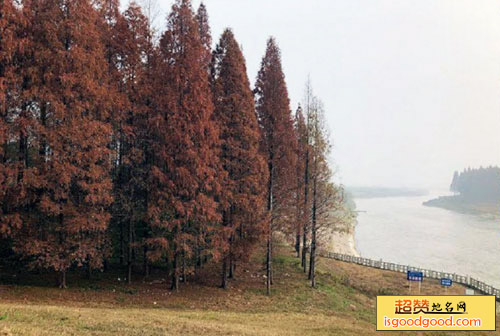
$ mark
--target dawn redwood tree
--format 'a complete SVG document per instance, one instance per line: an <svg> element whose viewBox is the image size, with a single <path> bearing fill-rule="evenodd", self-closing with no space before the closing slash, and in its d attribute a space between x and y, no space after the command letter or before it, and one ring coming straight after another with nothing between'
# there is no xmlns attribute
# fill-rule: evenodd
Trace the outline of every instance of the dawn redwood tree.
<svg viewBox="0 0 500 336"><path fill-rule="evenodd" d="M110 221L111 241L118 243L111 246L117 246L120 265L125 265L126 261L127 229L130 222L130 205L128 201L128 193L124 189L127 185L127 171L128 166L126 162L128 139L127 135L131 133L126 120L127 113L130 109L130 104L125 87L125 76L123 72L124 64L128 51L125 41L128 37L128 28L124 18L120 11L120 5L118 0L92 0L99 15L99 36L102 41L107 67L102 71L106 71L109 79L115 90L111 110L110 119L113 130L111 145L112 153L112 172L114 200L111 211L112 216Z"/></svg>
<svg viewBox="0 0 500 336"><path fill-rule="evenodd" d="M296 179L297 179L296 186L297 188L295 192L296 201L295 218L295 251L300 258L301 234L304 230L304 225L306 209L307 205L305 201L304 189L306 180L305 167L307 160L306 156L307 152L307 132L306 125L302 109L303 108L299 105L296 112L294 126L297 139L297 148Z"/></svg>
<svg viewBox="0 0 500 336"><path fill-rule="evenodd" d="M222 257L222 282L221 287L226 288L226 283L228 268L230 277L234 276L234 266L237 261L248 257L252 248L261 236L264 217L264 213L259 210L264 208L265 200L264 186L267 178L267 166L259 149L260 134L253 96L247 74L244 57L231 30L225 29L213 54L212 76L215 111L215 117L219 125L221 150L220 155L222 167L228 173L223 185L223 191L227 204L223 212L223 225L216 241Z"/></svg>
<svg viewBox="0 0 500 336"><path fill-rule="evenodd" d="M131 282L133 248L139 245L139 238L143 240L148 236L149 229L146 223L146 205L148 189L147 180L147 175L149 171L148 160L150 156L148 143L149 137L147 126L147 120L151 111L152 65L154 57L154 50L149 22L137 4L132 2L124 14L125 21L127 25L127 38L123 40L127 51L123 65L125 91L129 100L129 109L124 121L127 126L128 142L126 161L128 165L128 181L126 192L129 214L128 231L128 281ZM142 242L144 254L144 265L146 276L148 271L147 247Z"/></svg>
<svg viewBox="0 0 500 336"><path fill-rule="evenodd" d="M261 132L261 150L265 158L269 171L266 194L267 202L267 210L270 217L266 227L267 239L266 268L267 282L266 286L268 295L270 294L272 279L272 241L273 231L280 225L290 221L290 206L293 202L293 192L295 184L295 166L296 158L295 153L296 141L285 78L281 64L281 53L274 38L270 38L267 43L266 52L262 60L255 87L256 108L259 120Z"/></svg>
<svg viewBox="0 0 500 336"><path fill-rule="evenodd" d="M211 83L210 78L210 70L212 55L212 48L211 46L212 42L211 29L210 29L208 13L206 7L203 2L201 2L196 12L195 16L198 26L198 31L203 47L202 60L204 69L209 79L209 83ZM202 266L203 262L207 260L209 249L207 249L207 233L201 228L197 232L195 252L195 260L196 258L195 268L197 269ZM223 202L218 198L219 207L220 207ZM214 143L215 146L219 146L219 143ZM214 148L214 150L218 150L221 148ZM219 213L223 212L219 209Z"/></svg>
<svg viewBox="0 0 500 336"><path fill-rule="evenodd" d="M196 18L198 25L199 34L201 42L204 47L205 51L203 56L205 64L208 72L210 64L212 55L211 51L212 47L212 40L208 14L205 4L202 2L199 7L196 14Z"/></svg>
<svg viewBox="0 0 500 336"><path fill-rule="evenodd" d="M331 150L331 145L329 141L324 115L324 109L320 100L313 96L309 112L310 140L310 155L311 165L310 169L311 187L311 201L310 205L311 221L311 239L310 248L309 271L308 277L311 282L312 287L316 287L315 269L316 271L316 259L319 237L323 232L332 230L343 221L342 211L343 209L343 193L341 188L333 184L331 180L333 174L328 163L328 156Z"/></svg>
<svg viewBox="0 0 500 336"><path fill-rule="evenodd" d="M0 164L4 164L6 160L5 154L7 143L9 139L8 117L16 95L16 85L18 81L16 74L15 53L18 47L19 41L17 34L19 18L19 12L15 7L12 0L1 0L0 3L0 145Z"/></svg>
<svg viewBox="0 0 500 336"><path fill-rule="evenodd" d="M307 256L308 246L307 244L311 221L310 191L311 187L310 183L311 177L311 118L313 114L314 106L314 96L310 79L308 78L305 88L305 95L303 101L305 116L305 122L298 129L299 135L298 133L299 160L303 168L303 191L302 204L303 208L302 217L302 242L301 265L305 274L307 270Z"/></svg>
<svg viewBox="0 0 500 336"><path fill-rule="evenodd" d="M146 183L147 169L145 160L147 119L148 112L147 99L151 87L150 80L153 49L152 40L148 19L144 16L140 8L135 2L131 2L123 14L119 12L119 3L115 0L101 0L96 2L96 6L100 14L102 36L108 68L109 77L116 90L112 110L113 139L112 143L113 155L113 179L114 201L112 208L111 235L116 244L121 264L126 263L127 267L127 281L131 284L133 263L136 257L140 241L147 233L147 227L145 223L145 205L147 189ZM147 261L144 255L146 272Z"/></svg>
<svg viewBox="0 0 500 336"><path fill-rule="evenodd" d="M18 183L26 164L25 155L18 157L19 142L16 140L22 138L24 120L18 117L16 110L19 106L21 89L21 78L20 73L22 60L20 52L24 43L22 33L24 29L23 22L20 11L15 7L12 0L0 0L0 238L11 236L13 230L17 229L21 224L21 218L18 212L18 207L23 205L24 194L23 186Z"/></svg>
<svg viewBox="0 0 500 336"><path fill-rule="evenodd" d="M114 185L113 226L119 234L114 236L118 236L120 260L126 259L127 269L127 281L131 284L133 263L137 253L137 248L148 229L145 223L145 206L147 190L146 179L148 171L145 160L145 151L147 151L147 126L146 122L149 112L148 101L151 85L151 67L153 48L148 20L143 14L139 6L132 1L126 11L122 14L112 11L114 19L107 20L111 38L108 50L108 55L113 64L110 70L118 94L117 99L122 103L114 105L114 146L115 150Z"/></svg>
<svg viewBox="0 0 500 336"><path fill-rule="evenodd" d="M153 106L153 86L155 51L153 44L153 31L151 24L153 19L144 15L139 5L133 0L124 13L120 13L118 0L95 0L94 3L100 15L101 35L105 49L105 55L108 65L108 73L113 86L116 90L113 101L111 120L113 127L113 139L111 148L113 149L113 168L112 172L114 197L110 227L111 235L116 244L121 265L127 264L127 281L131 283L133 263L136 257L138 248L142 246L144 270L145 276L149 274L148 259L148 247L145 240L149 234L146 216L148 189L147 178L150 167L152 137L148 130L150 126L148 122ZM153 11L153 1L143 1L144 5Z"/></svg>
<svg viewBox="0 0 500 336"><path fill-rule="evenodd" d="M109 176L111 127L108 121L112 92L105 70L107 66L103 46L99 37L97 13L88 0L33 0L24 2L23 10L28 24L27 31L31 40L31 63L29 67L29 79L31 87L22 106L39 118L33 126L32 144L39 148L37 160L38 164L24 179L31 201L31 207L22 214L22 227L18 230L14 246L16 250L32 260L34 266L56 270L60 275L60 288L66 288L66 272L70 267L90 263L92 267L100 268L105 254L105 236L110 216L107 210L112 201L112 184Z"/></svg>
<svg viewBox="0 0 500 336"><path fill-rule="evenodd" d="M152 130L158 140L151 177L157 187L151 191L151 201L148 205L148 217L155 230L155 235L152 242L161 247L165 247L173 261L172 288L177 289L181 269L184 280L190 270L187 261L192 255L199 231L210 232L220 218L216 196L220 194L220 179L223 172L219 171L218 146L218 129L213 117L213 106L209 80L206 70L205 55L206 50L199 35L199 27L190 2L186 0L177 0L173 6L167 21L167 29L161 39L159 49L160 58L158 67L156 83L156 92L158 96L158 114L152 123L156 125Z"/></svg>
<svg viewBox="0 0 500 336"><path fill-rule="evenodd" d="M153 45L157 45L159 38L159 31L157 27L157 22L159 18L163 16L162 12L159 5L160 0L138 0L137 3L141 8L144 15L147 19L150 34Z"/></svg>

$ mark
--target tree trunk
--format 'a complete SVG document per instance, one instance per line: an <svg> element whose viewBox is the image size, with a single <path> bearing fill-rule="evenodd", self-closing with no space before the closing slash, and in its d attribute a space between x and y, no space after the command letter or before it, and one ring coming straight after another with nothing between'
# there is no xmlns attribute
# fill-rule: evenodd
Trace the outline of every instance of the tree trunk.
<svg viewBox="0 0 500 336"><path fill-rule="evenodd" d="M235 240L234 234L231 234L230 239L230 246L229 265L229 276L228 274L229 279L233 279L234 273L234 263L233 248L233 244ZM234 224L232 214L232 209L231 207L230 214L230 225L233 226Z"/></svg>
<svg viewBox="0 0 500 336"><path fill-rule="evenodd" d="M266 263L266 291L267 295L271 295L272 275L272 253L271 248L272 250L272 243L271 245L272 238L273 206L273 158L271 154L269 165L269 170L268 193L268 201L267 208L270 214L270 218L268 228L267 244Z"/></svg>
<svg viewBox="0 0 500 336"><path fill-rule="evenodd" d="M145 277L149 277L149 268L147 256L147 246L144 246L143 251L144 255L143 256L143 273Z"/></svg>
<svg viewBox="0 0 500 336"><path fill-rule="evenodd" d="M133 250L132 246L133 242L132 243L133 237L133 233L132 222L130 218L128 220L128 258L127 262L128 268L128 272L127 281L129 285L132 283L132 278L131 280L132 274L132 258Z"/></svg>
<svg viewBox="0 0 500 336"><path fill-rule="evenodd" d="M300 178L297 178L297 182L296 207L296 221L297 219L296 226L295 248L297 258L301 258L300 251L301 229L302 229L303 221L304 220L303 211L304 204L302 204L301 195L301 191L299 190L301 183Z"/></svg>
<svg viewBox="0 0 500 336"><path fill-rule="evenodd" d="M186 275L186 264L185 251L183 248L182 255L182 282L185 283L187 282Z"/></svg>
<svg viewBox="0 0 500 336"><path fill-rule="evenodd" d="M64 271L60 271L59 282L59 288L64 289L68 288L67 287L66 282L66 270L62 270Z"/></svg>
<svg viewBox="0 0 500 336"><path fill-rule="evenodd" d="M221 288L226 289L227 289L227 265L226 258L224 258L222 265L221 282Z"/></svg>
<svg viewBox="0 0 500 336"><path fill-rule="evenodd" d="M91 280L92 278L92 266L90 264L90 260L87 266L87 276L88 280Z"/></svg>
<svg viewBox="0 0 500 336"><path fill-rule="evenodd" d="M313 241L311 244L311 248L310 265L310 273L309 277L311 281L311 287L313 287L313 289L316 285L315 278L315 255L316 249L315 244L317 244Z"/></svg>
<svg viewBox="0 0 500 336"><path fill-rule="evenodd" d="M148 250L147 243L144 244L144 258L143 262L144 262L143 268L144 266L144 274L146 278L149 277L150 273L150 268L147 254ZM150 156L149 152L146 147L144 150L145 154L145 164L147 167L150 161ZM149 199L149 192L146 188L145 197L145 209L148 209ZM148 230L145 230L144 236L144 240L147 242L148 237L149 239L149 234Z"/></svg>
<svg viewBox="0 0 500 336"><path fill-rule="evenodd" d="M124 249L125 251L124 242L124 232L123 225L123 221L120 217L119 221L120 233L120 252L119 250L120 259L119 264L120 262L120 266L124 265Z"/></svg>
<svg viewBox="0 0 500 336"><path fill-rule="evenodd" d="M297 256L298 259L300 256L300 242L301 236L300 238L300 233L299 228L297 231L295 245L295 249Z"/></svg>
<svg viewBox="0 0 500 336"><path fill-rule="evenodd" d="M117 186L118 190L124 191L122 187L124 181L123 174L123 146L124 140L122 126L120 122L119 137L119 142L117 155L118 155L117 169L118 175L117 180ZM124 243L125 235L124 221L120 212L119 216L120 238L120 264L121 266L125 265L125 241ZM120 202L120 208L124 213L124 207L122 202Z"/></svg>
<svg viewBox="0 0 500 336"><path fill-rule="evenodd" d="M306 260L307 254L307 244L308 224L307 226L309 220L308 215L308 204L309 182L309 152L307 149L306 154L306 158L304 175L304 203L303 236L302 257L302 261L301 263L303 268L303 272L306 273L307 269L307 264Z"/></svg>
<svg viewBox="0 0 500 336"><path fill-rule="evenodd" d="M196 250L196 268L200 268L202 266L201 251L200 239L201 238L197 237Z"/></svg>
<svg viewBox="0 0 500 336"><path fill-rule="evenodd" d="M307 271L307 229L304 225L304 229L302 243L303 244L302 249L302 253L301 264L303 268L303 272L306 273Z"/></svg>
<svg viewBox="0 0 500 336"><path fill-rule="evenodd" d="M228 274L229 279L234 279L235 273L234 275L235 270L235 266L233 258L234 257L230 257L229 262L229 276Z"/></svg>
<svg viewBox="0 0 500 336"><path fill-rule="evenodd" d="M316 230L317 232L316 223L317 201L317 188L316 177L314 177L313 188L313 196L312 217L311 240L310 265L309 274L309 278L311 281L311 286L315 288L315 272L316 240Z"/></svg>
<svg viewBox="0 0 500 336"><path fill-rule="evenodd" d="M179 285L178 267L178 254L179 253L175 252L173 261L172 280L171 289L177 291L178 291Z"/></svg>
<svg viewBox="0 0 500 336"><path fill-rule="evenodd" d="M271 232L270 239L270 258L271 262L270 273L270 284L273 285L274 283L274 271L272 267L273 249L273 239L272 234Z"/></svg>
<svg viewBox="0 0 500 336"><path fill-rule="evenodd" d="M269 233L267 240L267 245L266 264L266 277L267 275L266 282L266 291L267 295L270 295L271 291L271 240L270 235Z"/></svg>
<svg viewBox="0 0 500 336"><path fill-rule="evenodd" d="M131 260L128 260L128 264L127 277L127 282L130 286L132 283L132 278L131 280L132 274L132 264Z"/></svg>

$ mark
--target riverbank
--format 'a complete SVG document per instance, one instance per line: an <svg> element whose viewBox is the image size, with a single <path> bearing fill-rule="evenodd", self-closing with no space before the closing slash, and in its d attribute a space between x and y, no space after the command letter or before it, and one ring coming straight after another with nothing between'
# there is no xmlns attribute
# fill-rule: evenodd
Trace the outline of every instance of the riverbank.
<svg viewBox="0 0 500 336"><path fill-rule="evenodd" d="M323 245L324 246L323 250L337 253L350 255L355 256L359 256L359 252L356 250L355 241L355 229L354 225L346 231L342 232L333 232L329 234L328 239Z"/></svg>
<svg viewBox="0 0 500 336"><path fill-rule="evenodd" d="M441 196L437 198L424 202L423 201L423 206L436 207L465 214L470 214L487 216L500 217L500 202L475 202L467 199L458 195L454 195L452 196Z"/></svg>

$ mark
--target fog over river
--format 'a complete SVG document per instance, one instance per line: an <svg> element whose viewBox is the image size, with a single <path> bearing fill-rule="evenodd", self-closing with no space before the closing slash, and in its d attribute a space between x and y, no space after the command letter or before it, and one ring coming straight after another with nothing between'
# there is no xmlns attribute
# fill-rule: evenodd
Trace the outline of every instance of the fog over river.
<svg viewBox="0 0 500 336"><path fill-rule="evenodd" d="M355 232L355 239L356 247L361 256L374 259L404 264L471 276L496 287L500 289L500 221L489 216L482 216L462 214L442 209L423 206L422 202L436 197L440 193L434 193L426 196L400 197L355 198L358 214L358 222Z"/></svg>

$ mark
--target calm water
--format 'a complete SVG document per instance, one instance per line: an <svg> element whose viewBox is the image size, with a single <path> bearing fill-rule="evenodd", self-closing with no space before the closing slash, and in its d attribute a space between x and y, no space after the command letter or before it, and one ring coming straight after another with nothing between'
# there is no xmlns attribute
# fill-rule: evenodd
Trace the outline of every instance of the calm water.
<svg viewBox="0 0 500 336"><path fill-rule="evenodd" d="M358 222L355 235L356 247L361 256L374 259L382 259L387 261L472 276L500 289L500 221L485 217L461 214L442 209L422 206L422 202L435 197L431 195L422 197L359 198L355 200L358 211L367 211L358 213Z"/></svg>

